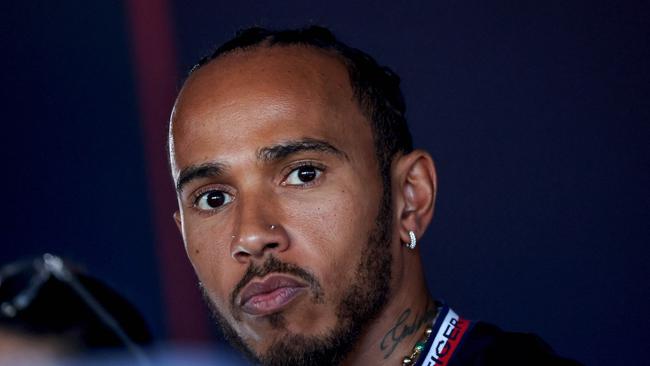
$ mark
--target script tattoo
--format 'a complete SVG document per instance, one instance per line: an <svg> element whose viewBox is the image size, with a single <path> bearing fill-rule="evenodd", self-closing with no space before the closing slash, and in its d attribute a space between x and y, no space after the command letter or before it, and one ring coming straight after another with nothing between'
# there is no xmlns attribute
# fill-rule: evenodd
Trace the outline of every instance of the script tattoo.
<svg viewBox="0 0 650 366"><path fill-rule="evenodd" d="M424 314L416 316L412 323L407 322L409 319L412 312L410 308L404 310L398 318L395 324L386 334L383 338L380 344L380 351L385 352L384 359L387 359L393 352L402 340L403 340L417 331L424 324L432 321L436 314L436 310L435 306L431 308L428 308Z"/></svg>

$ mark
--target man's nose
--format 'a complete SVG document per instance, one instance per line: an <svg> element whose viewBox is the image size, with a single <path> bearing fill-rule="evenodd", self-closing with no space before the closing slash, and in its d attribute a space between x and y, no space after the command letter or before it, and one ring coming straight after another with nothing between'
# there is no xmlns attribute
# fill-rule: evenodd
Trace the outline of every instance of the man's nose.
<svg viewBox="0 0 650 366"><path fill-rule="evenodd" d="M281 222L279 221L280 215L272 200L264 199L256 199L256 197L241 197L238 207L239 213L238 223L232 235L231 254L234 259L241 263L246 263L253 259L259 259L269 254L282 252L288 249L289 245L289 240L287 232Z"/></svg>

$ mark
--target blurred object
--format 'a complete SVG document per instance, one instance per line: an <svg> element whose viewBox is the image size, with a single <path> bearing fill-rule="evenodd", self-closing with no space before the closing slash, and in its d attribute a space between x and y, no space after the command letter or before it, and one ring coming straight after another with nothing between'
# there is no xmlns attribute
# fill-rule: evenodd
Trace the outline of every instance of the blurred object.
<svg viewBox="0 0 650 366"><path fill-rule="evenodd" d="M9 360L16 362L23 360L24 364L33 361L41 364L45 361L105 351L125 351L140 364L147 363L140 346L149 344L152 338L149 329L141 315L127 300L104 284L64 263L59 257L49 254L45 254L30 261L15 262L0 268L0 365Z"/></svg>
<svg viewBox="0 0 650 366"><path fill-rule="evenodd" d="M197 345L178 345L178 343L165 343L163 344L158 344L148 350L147 355L149 356L150 364L157 366L242 366L251 365L240 354L233 351L222 350L218 350L212 345L206 344L201 346ZM139 366L137 362L132 358L127 358L120 354L103 353L72 359L66 359L65 362L59 363L55 366Z"/></svg>

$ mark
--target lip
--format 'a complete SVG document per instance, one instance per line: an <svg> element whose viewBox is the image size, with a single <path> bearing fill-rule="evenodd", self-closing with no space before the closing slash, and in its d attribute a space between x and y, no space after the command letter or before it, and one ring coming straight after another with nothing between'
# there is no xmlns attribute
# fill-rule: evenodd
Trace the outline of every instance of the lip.
<svg viewBox="0 0 650 366"><path fill-rule="evenodd" d="M244 312L254 316L267 315L278 311L289 305L293 300L306 290L306 285L291 277L284 275L270 275L260 281L252 281L244 287L239 297L238 303Z"/></svg>

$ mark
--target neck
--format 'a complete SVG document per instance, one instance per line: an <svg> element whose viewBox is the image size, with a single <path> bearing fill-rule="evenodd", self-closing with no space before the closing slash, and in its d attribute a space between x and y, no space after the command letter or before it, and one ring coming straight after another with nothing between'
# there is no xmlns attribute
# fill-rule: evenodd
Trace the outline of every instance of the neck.
<svg viewBox="0 0 650 366"><path fill-rule="evenodd" d="M405 356L410 355L416 343L424 338L425 329L431 325L437 313L436 303L429 294L420 268L417 268L417 276L410 275L408 281L395 281L402 284L393 287L391 298L374 322L366 329L354 349L344 361L342 365L401 365Z"/></svg>

